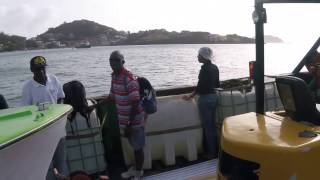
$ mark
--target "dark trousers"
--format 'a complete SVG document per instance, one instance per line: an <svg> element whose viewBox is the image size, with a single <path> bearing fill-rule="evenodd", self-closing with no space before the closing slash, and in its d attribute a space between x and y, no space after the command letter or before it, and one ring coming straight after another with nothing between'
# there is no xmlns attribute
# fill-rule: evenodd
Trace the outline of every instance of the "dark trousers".
<svg viewBox="0 0 320 180"><path fill-rule="evenodd" d="M218 130L216 126L216 109L218 102L218 96L215 94L209 94L205 95L200 95L198 101L198 106L201 122L202 120L202 126L204 133L204 141L206 146L206 150L209 155L216 156L218 155L219 144L218 139Z"/></svg>

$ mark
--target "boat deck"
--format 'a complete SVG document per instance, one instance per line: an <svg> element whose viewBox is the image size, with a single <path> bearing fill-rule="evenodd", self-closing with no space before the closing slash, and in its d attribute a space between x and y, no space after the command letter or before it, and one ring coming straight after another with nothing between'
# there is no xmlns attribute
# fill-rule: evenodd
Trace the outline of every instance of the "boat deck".
<svg viewBox="0 0 320 180"><path fill-rule="evenodd" d="M215 160L211 160L192 165L186 167L173 170L154 175L148 176L143 178L143 180L194 180L215 180L216 178L216 172L218 159L213 159Z"/></svg>

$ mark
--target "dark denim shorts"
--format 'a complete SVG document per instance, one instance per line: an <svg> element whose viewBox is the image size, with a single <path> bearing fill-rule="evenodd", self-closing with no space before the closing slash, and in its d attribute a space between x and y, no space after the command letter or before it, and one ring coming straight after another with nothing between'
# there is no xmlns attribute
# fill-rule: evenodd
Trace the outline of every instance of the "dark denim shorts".
<svg viewBox="0 0 320 180"><path fill-rule="evenodd" d="M138 150L142 149L145 145L145 131L144 127L135 127L137 128L133 128L132 133L130 137L128 137L128 140L130 144L134 150Z"/></svg>

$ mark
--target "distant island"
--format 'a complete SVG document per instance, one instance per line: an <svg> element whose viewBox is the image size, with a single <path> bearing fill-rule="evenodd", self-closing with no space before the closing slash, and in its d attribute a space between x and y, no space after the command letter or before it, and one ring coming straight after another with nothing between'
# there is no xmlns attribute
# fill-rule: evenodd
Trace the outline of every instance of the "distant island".
<svg viewBox="0 0 320 180"><path fill-rule="evenodd" d="M265 43L283 43L283 40L278 37L269 35L265 35L264 38Z"/></svg>
<svg viewBox="0 0 320 180"><path fill-rule="evenodd" d="M0 31L0 52L7 51L34 49L61 48L70 47L83 47L83 43L88 45L85 47L97 46L120 45L137 45L160 44L231 44L254 43L256 39L233 34L229 34L224 36L207 32L191 32L193 31L169 32L164 29L159 29L143 31L140 31L136 33L131 33L128 31L118 31L113 28L99 24L93 21L85 20L77 20L70 23L64 23L54 28L50 28L45 32L35 37L28 39L25 37L14 35L8 35ZM266 42L283 42L280 38L273 36L266 36Z"/></svg>

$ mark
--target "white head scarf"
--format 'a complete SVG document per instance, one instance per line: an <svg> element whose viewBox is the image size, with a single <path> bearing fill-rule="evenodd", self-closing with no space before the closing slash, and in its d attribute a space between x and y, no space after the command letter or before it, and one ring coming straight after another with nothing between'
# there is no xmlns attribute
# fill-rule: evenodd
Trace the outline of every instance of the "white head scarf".
<svg viewBox="0 0 320 180"><path fill-rule="evenodd" d="M211 61L213 60L213 53L211 49L212 48L206 47L201 47L198 52L199 55L205 59Z"/></svg>

